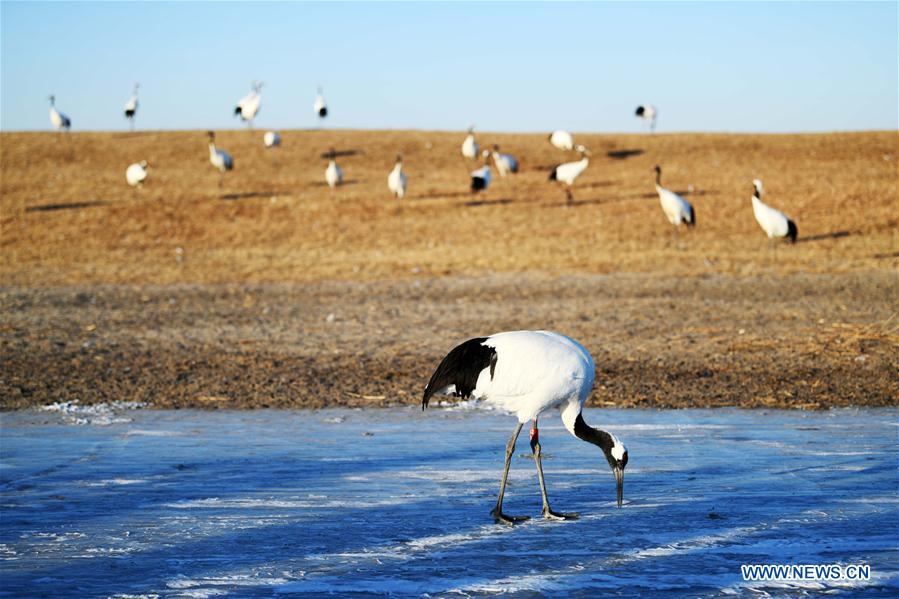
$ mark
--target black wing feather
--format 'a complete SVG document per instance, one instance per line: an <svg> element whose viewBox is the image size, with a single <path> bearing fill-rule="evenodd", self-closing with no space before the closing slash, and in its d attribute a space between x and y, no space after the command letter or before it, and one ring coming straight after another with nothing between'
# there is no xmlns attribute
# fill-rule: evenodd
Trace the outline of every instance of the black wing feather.
<svg viewBox="0 0 899 599"><path fill-rule="evenodd" d="M497 355L495 349L485 345L486 336L469 340L457 346L446 355L432 375L425 389L422 400L422 409L426 408L431 396L441 390L451 385L455 386L455 395L460 396L464 399L470 397L477 384L478 377L485 368L489 367L492 380L497 362Z"/></svg>

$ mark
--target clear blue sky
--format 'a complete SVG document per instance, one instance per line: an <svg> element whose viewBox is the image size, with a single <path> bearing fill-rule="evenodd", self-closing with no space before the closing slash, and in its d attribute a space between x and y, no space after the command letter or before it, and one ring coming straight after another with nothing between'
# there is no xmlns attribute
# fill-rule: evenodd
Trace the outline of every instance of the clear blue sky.
<svg viewBox="0 0 899 599"><path fill-rule="evenodd" d="M867 3L449 3L32 3L2 2L2 82L0 124L3 130L49 129L46 96L55 92L59 108L72 117L74 130L125 129L121 111L135 80L142 84L137 128L239 128L232 114L235 102L247 92L251 79L266 81L257 128L314 127L312 104L317 83L322 84L331 110L328 127L462 129L473 123L483 131L639 131L640 123L631 115L637 103L650 102L659 108L658 131L758 131L767 132L890 129L898 127L897 2Z"/></svg>

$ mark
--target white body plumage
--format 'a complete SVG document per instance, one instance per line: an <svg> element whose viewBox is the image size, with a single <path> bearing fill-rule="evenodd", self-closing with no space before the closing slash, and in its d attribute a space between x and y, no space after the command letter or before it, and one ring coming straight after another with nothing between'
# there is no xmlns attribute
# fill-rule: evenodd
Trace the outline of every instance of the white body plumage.
<svg viewBox="0 0 899 599"><path fill-rule="evenodd" d="M683 197L661 186L660 182L661 174L661 167L657 165L655 168L656 176L655 188L659 197L661 207L666 217L671 224L678 226L685 223L693 227L696 223L694 210L691 204Z"/></svg>
<svg viewBox="0 0 899 599"><path fill-rule="evenodd" d="M323 96L323 91L321 87L319 87L316 94L313 106L314 113L320 118L324 118L328 115L328 111L325 100Z"/></svg>
<svg viewBox="0 0 899 599"><path fill-rule="evenodd" d="M337 165L335 160L332 158L329 162L325 172L325 179L328 185L332 190L343 182L343 170Z"/></svg>
<svg viewBox="0 0 899 599"><path fill-rule="evenodd" d="M468 133L462 144L461 149L462 154L466 159L474 160L478 158L479 154L479 147L475 139L473 128L469 128Z"/></svg>
<svg viewBox="0 0 899 599"><path fill-rule="evenodd" d="M125 174L127 183L133 187L137 187L142 185L148 175L148 164L145 160L140 162L131 164L126 170Z"/></svg>
<svg viewBox="0 0 899 599"><path fill-rule="evenodd" d="M216 147L214 139L214 133L210 131L208 134L209 140L208 144L209 152L209 159L211 164L222 173L233 169L233 160L227 152Z"/></svg>
<svg viewBox="0 0 899 599"><path fill-rule="evenodd" d="M261 108L261 90L263 83L254 81L251 87L251 91L237 103L234 113L239 116L242 120L248 122L252 121L259 112Z"/></svg>
<svg viewBox="0 0 899 599"><path fill-rule="evenodd" d="M123 108L125 118L129 120L132 128L133 128L137 110L138 110L138 97L139 83L135 83L131 97L128 99Z"/></svg>
<svg viewBox="0 0 899 599"><path fill-rule="evenodd" d="M71 122L70 118L58 110L55 106L55 96L52 95L48 97L50 102L49 115L51 123L56 130L61 131L68 131L71 126Z"/></svg>
<svg viewBox="0 0 899 599"><path fill-rule="evenodd" d="M491 167L485 163L483 166L471 172L471 185L470 187L471 191L477 193L478 191L485 190L489 187L492 177Z"/></svg>
<svg viewBox="0 0 899 599"><path fill-rule="evenodd" d="M560 408L566 428L573 434L574 420L593 387L595 372L594 361L587 350L571 338L549 331L516 331L490 335L483 344L496 350L498 358L492 378L489 368L484 369L478 377L472 396L516 415L520 422L526 422L553 408Z"/></svg>
<svg viewBox="0 0 899 599"><path fill-rule="evenodd" d="M272 148L277 147L281 145L281 137L279 133L274 131L266 131L263 137L263 140L265 147Z"/></svg>
<svg viewBox="0 0 899 599"><path fill-rule="evenodd" d="M508 173L517 173L519 166L518 161L510 154L501 153L498 151L499 147L495 145L493 150L490 154L498 172L501 177L505 177Z"/></svg>
<svg viewBox="0 0 899 599"><path fill-rule="evenodd" d="M637 107L635 115L649 125L651 131L654 131L657 117L657 111L655 107L649 104L644 104Z"/></svg>
<svg viewBox="0 0 899 599"><path fill-rule="evenodd" d="M403 171L401 158L398 157L394 167L389 174L387 180L388 188L395 197L399 199L403 199L405 195L407 184L407 176Z"/></svg>
<svg viewBox="0 0 899 599"><path fill-rule="evenodd" d="M752 198L752 203L754 215L758 223L769 239L789 237L795 243L797 232L796 224L782 212L767 205L760 198L762 191L762 182L757 179L753 181L754 189L754 194Z"/></svg>
<svg viewBox="0 0 899 599"><path fill-rule="evenodd" d="M559 149L569 151L574 148L574 143L572 135L568 131L559 130L552 133L549 137L550 144Z"/></svg>
<svg viewBox="0 0 899 599"><path fill-rule="evenodd" d="M555 168L555 179L570 186L574 184L575 180L585 171L589 164L589 157L583 156L580 161L564 163Z"/></svg>

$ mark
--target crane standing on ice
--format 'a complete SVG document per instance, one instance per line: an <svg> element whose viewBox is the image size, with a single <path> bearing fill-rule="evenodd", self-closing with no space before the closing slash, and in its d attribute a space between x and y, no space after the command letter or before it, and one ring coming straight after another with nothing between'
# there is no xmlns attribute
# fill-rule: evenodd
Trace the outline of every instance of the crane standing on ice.
<svg viewBox="0 0 899 599"><path fill-rule="evenodd" d="M579 515L554 512L550 507L543 474L537 419L546 411L558 408L565 428L574 436L599 447L616 478L618 508L623 503L623 472L629 460L626 448L613 434L588 426L582 416L583 405L593 386L595 374L594 362L588 351L577 342L563 335L547 331L515 331L471 339L457 346L444 357L432 375L423 394L422 409L426 408L431 397L438 393L451 393L457 396L481 399L517 416L518 423L506 447L504 469L497 502L491 513L497 523L513 524L529 518L509 516L502 512L503 499L515 443L525 422L533 421L530 435L543 503L542 517L553 520L575 519Z"/></svg>

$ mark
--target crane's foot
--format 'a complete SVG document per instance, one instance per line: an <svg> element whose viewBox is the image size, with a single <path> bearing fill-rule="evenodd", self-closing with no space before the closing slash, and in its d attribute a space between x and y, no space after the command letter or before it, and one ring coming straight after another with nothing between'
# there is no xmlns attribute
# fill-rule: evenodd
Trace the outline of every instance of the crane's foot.
<svg viewBox="0 0 899 599"><path fill-rule="evenodd" d="M560 521L571 520L575 520L580 518L579 513L562 513L556 512L547 507L544 507L543 512L543 517L548 520Z"/></svg>
<svg viewBox="0 0 899 599"><path fill-rule="evenodd" d="M529 520L530 516L510 516L502 513L498 507L492 510L491 513L496 523L500 523L512 526L515 524Z"/></svg>

